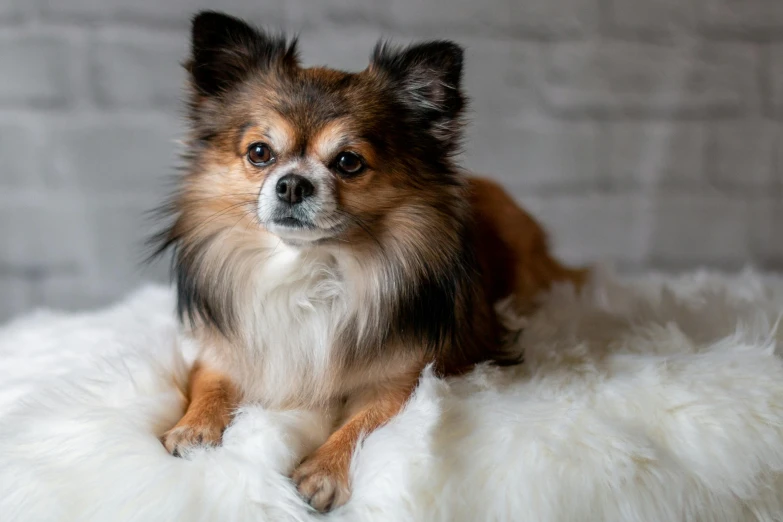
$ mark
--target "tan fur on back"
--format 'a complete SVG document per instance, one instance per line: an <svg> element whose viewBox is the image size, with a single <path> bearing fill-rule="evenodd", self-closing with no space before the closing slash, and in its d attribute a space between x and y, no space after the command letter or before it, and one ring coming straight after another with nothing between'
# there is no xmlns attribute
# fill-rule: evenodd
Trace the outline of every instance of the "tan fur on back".
<svg viewBox="0 0 783 522"><path fill-rule="evenodd" d="M530 312L538 295L556 282L571 282L578 288L583 284L589 272L585 269L574 269L563 265L551 254L546 233L543 228L532 216L522 209L500 185L486 178L471 177L469 181L471 202L477 227L476 241L481 262L484 268L484 281L490 301L496 302L512 295L520 312Z"/></svg>

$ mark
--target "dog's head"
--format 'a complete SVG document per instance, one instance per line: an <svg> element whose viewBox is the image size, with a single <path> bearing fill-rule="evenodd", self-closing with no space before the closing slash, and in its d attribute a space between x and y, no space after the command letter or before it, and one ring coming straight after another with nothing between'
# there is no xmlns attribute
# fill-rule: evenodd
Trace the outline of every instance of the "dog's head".
<svg viewBox="0 0 783 522"><path fill-rule="evenodd" d="M194 18L192 26L192 51L186 67L189 74L191 135L188 144L188 175L179 209L193 214L191 228L208 219L213 225L257 227L292 245L303 246L339 241L355 244L364 240L376 240L385 227L395 227L388 215L403 206L413 210L403 220L416 220L418 214L436 211L454 197L453 187L460 184L452 159L461 138L461 116L465 102L460 86L462 71L462 49L452 42L434 41L397 49L381 43L374 49L368 68L355 74L324 68L301 68L295 42L267 34L231 16L205 11Z"/></svg>

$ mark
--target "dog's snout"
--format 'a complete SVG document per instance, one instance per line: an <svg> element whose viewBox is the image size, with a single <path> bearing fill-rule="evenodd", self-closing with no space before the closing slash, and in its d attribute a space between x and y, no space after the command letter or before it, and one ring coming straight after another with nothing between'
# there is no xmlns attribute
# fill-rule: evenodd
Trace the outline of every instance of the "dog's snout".
<svg viewBox="0 0 783 522"><path fill-rule="evenodd" d="M276 186L276 191L278 199L291 205L295 205L300 203L307 198L314 194L315 188L311 181L305 177L297 174L287 174L279 179Z"/></svg>

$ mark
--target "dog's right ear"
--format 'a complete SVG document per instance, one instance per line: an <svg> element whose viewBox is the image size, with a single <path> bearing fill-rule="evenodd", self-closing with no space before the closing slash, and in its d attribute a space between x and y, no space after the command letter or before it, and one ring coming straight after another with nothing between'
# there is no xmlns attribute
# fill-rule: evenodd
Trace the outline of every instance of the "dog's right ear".
<svg viewBox="0 0 783 522"><path fill-rule="evenodd" d="M262 72L274 66L295 66L299 63L295 39L289 43L284 36L270 36L234 17L214 11L202 11L193 18L191 30L191 56L184 66L189 73L192 86L199 95L211 97L219 95L231 89L254 72Z"/></svg>

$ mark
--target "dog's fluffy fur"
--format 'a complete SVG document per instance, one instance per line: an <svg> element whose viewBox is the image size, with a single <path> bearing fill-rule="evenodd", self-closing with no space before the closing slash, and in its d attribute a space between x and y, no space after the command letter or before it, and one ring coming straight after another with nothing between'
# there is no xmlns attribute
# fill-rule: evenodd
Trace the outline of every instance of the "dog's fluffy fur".
<svg viewBox="0 0 783 522"><path fill-rule="evenodd" d="M580 281L583 273L563 268L548 253L544 232L495 183L466 177L452 160L460 141L465 98L461 90L462 50L448 41L427 42L400 49L383 44L376 47L367 70L354 74L323 68L300 68L295 41L267 35L230 16L204 11L192 21L192 54L186 65L190 81L189 119L191 124L184 179L169 208L174 222L158 239L161 251L174 247L179 311L203 350L190 378L190 407L181 422L164 436L164 445L174 453L190 443L218 443L236 405L257 401L273 408L319 408L345 401L345 417L331 438L293 473L302 494L320 511L342 504L349 498L349 463L359 438L396 414L409 396L423 367L432 362L439 374L457 374L482 361L514 362L519 356L502 352L502 332L492 305L512 293L521 309L529 305L537 292L559 278Z"/></svg>

